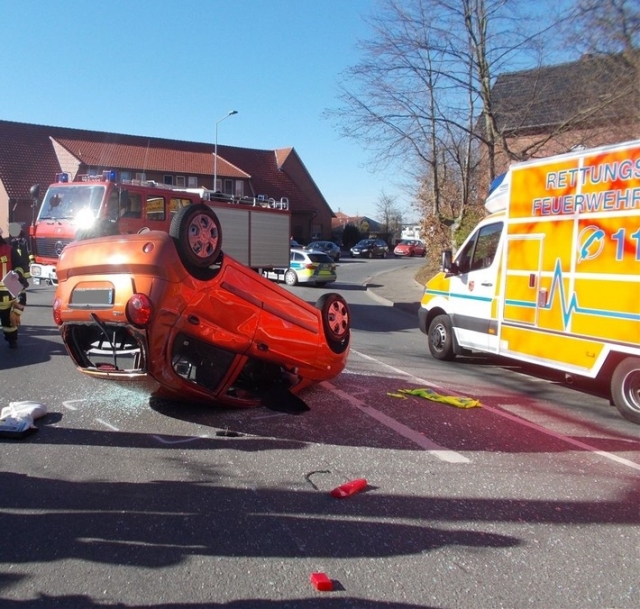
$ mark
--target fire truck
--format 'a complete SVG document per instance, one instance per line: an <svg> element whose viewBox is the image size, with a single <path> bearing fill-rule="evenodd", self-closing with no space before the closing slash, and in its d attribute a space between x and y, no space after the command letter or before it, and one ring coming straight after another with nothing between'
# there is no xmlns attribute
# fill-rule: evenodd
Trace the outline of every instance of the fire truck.
<svg viewBox="0 0 640 609"><path fill-rule="evenodd" d="M57 173L55 182L48 187L30 232L35 262L29 267L34 284L57 284L56 265L63 248L72 241L116 234L130 234L156 230L170 232L171 221L179 209L197 203L204 203L211 207L219 218L225 245L225 252L243 264L262 272L289 264L289 243L291 231L291 217L287 198L276 200L264 197L234 197L202 188L190 189L159 184L152 181L130 180L116 181L116 171L107 170L98 175L80 175L72 182L67 172ZM36 184L30 191L35 203L39 197L39 188Z"/></svg>

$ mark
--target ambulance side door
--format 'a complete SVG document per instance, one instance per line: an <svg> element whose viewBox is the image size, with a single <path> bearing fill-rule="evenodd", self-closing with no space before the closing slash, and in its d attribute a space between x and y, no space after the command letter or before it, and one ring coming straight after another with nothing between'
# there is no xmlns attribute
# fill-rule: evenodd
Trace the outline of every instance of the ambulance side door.
<svg viewBox="0 0 640 609"><path fill-rule="evenodd" d="M450 277L450 297L453 308L452 319L454 331L458 342L461 346L488 352L498 352L498 333L497 306L499 287L500 253L504 224L502 220L480 226L467 241L454 260Z"/></svg>

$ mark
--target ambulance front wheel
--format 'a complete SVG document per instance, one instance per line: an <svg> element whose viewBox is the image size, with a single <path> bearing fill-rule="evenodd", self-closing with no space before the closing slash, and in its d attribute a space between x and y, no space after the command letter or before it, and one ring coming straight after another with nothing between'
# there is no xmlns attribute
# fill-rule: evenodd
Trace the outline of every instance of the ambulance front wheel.
<svg viewBox="0 0 640 609"><path fill-rule="evenodd" d="M640 424L640 358L629 357L621 361L616 368L612 376L611 383L611 393L614 404L622 416L633 423Z"/></svg>
<svg viewBox="0 0 640 609"><path fill-rule="evenodd" d="M431 355L436 359L444 361L453 360L456 356L454 349L453 337L451 321L449 316L445 314L441 314L436 316L429 325L428 338L429 347Z"/></svg>

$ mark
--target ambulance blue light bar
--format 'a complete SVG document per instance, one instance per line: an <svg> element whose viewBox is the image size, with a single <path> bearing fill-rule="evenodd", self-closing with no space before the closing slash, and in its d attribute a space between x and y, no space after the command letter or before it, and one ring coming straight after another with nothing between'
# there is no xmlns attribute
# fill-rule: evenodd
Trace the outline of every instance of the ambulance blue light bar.
<svg viewBox="0 0 640 609"><path fill-rule="evenodd" d="M69 174L65 172L59 172L61 173L56 173L56 179L55 181L59 183L68 183L69 181Z"/></svg>

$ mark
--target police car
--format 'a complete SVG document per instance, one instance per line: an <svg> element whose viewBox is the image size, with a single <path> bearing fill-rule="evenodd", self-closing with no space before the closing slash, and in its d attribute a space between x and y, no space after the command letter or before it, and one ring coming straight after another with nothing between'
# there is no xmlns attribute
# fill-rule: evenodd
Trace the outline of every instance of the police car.
<svg viewBox="0 0 640 609"><path fill-rule="evenodd" d="M275 269L265 275L270 279L283 280L287 285L292 286L302 283L308 283L322 286L337 280L336 264L326 253L321 251L292 248L290 251L290 264L288 268L284 269Z"/></svg>

